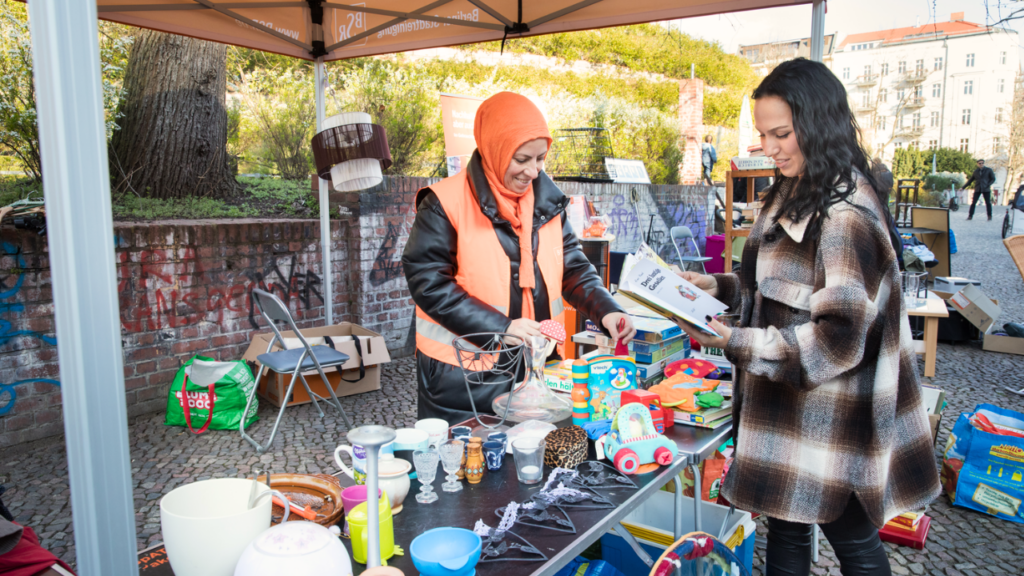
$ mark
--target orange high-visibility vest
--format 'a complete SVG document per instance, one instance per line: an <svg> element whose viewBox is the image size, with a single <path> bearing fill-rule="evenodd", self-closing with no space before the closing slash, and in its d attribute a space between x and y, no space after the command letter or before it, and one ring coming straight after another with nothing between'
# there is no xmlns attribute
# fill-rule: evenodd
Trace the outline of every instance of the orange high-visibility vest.
<svg viewBox="0 0 1024 576"><path fill-rule="evenodd" d="M457 234L457 263L456 283L471 295L506 315L510 312L511 262L501 245L491 220L483 214L465 171L458 174L430 186L437 197ZM564 308L561 292L564 265L561 219L557 217L539 227L538 247L534 255L547 290L551 319L563 324ZM457 336L440 325L417 305L416 310L416 348L427 356L455 366L459 365L451 343Z"/></svg>

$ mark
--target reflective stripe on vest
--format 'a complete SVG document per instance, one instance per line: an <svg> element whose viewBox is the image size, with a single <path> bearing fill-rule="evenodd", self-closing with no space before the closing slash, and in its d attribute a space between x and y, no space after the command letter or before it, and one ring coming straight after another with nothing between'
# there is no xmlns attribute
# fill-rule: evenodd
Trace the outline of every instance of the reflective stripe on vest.
<svg viewBox="0 0 1024 576"><path fill-rule="evenodd" d="M470 295L493 307L507 317L512 283L510 259L502 247L493 224L482 212L467 177L467 170L431 186L457 235L456 258L456 283ZM564 303L561 296L562 276L564 270L561 219L554 218L538 228L538 248L535 257L547 290L551 318L564 324ZM434 359L457 366L458 362L451 341L458 336L441 326L423 310L416 307L417 350Z"/></svg>

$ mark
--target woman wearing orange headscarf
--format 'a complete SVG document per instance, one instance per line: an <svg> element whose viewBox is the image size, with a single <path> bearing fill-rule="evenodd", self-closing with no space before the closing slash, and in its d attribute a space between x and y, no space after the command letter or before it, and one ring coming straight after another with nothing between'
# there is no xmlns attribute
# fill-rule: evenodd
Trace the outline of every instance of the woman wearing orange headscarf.
<svg viewBox="0 0 1024 576"><path fill-rule="evenodd" d="M603 282L585 256L564 212L569 201L542 169L552 139L541 111L524 96L504 91L483 102L476 115L474 133L478 147L464 171L418 192L416 202L417 215L402 260L411 295L416 305L418 418L435 417L455 423L472 417L470 399L450 341L457 336L483 332L503 332L525 337L539 335L539 322L562 317L563 298L579 312L599 323L610 337L630 341L636 332L629 318L603 286ZM474 386L472 392L475 405L480 412L490 412L493 398L506 391L497 386Z"/></svg>

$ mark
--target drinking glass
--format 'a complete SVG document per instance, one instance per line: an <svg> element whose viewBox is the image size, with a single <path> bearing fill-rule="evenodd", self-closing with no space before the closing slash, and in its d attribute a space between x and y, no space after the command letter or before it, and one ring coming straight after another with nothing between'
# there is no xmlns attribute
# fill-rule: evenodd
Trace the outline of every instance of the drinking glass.
<svg viewBox="0 0 1024 576"><path fill-rule="evenodd" d="M424 504L428 504L438 500L438 496L433 490L431 485L436 476L437 468L439 460L439 456L437 452L432 450L414 452L413 457L417 478L421 484L421 492L415 496L418 503Z"/></svg>
<svg viewBox="0 0 1024 576"><path fill-rule="evenodd" d="M546 444L545 439L534 437L518 438L512 442L512 446L518 480L524 484L535 484L541 481L543 474L543 463Z"/></svg>
<svg viewBox="0 0 1024 576"><path fill-rule="evenodd" d="M447 475L447 482L441 485L444 492L457 492L463 489L462 485L458 482L457 473L461 465L464 452L465 442L458 440L449 440L442 443L439 448L439 452L442 465Z"/></svg>
<svg viewBox="0 0 1024 576"><path fill-rule="evenodd" d="M903 290L903 294L907 308L915 308L924 304L924 299L919 297L922 289L926 288L926 273L916 272L902 272Z"/></svg>

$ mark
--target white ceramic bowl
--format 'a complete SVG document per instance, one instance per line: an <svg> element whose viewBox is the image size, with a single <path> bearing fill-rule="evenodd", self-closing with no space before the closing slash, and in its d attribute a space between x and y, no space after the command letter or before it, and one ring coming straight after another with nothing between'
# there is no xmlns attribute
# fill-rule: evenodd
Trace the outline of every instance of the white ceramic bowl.
<svg viewBox="0 0 1024 576"><path fill-rule="evenodd" d="M429 418L416 421L414 425L415 429L424 431L429 434L429 444L436 447L447 438L448 430L448 424L445 420L437 418Z"/></svg>
<svg viewBox="0 0 1024 576"><path fill-rule="evenodd" d="M252 509L247 508L253 480L226 478L196 482L174 489L160 500L161 529L171 567L175 574L194 576L232 576L241 555L252 540L270 527L272 502L270 497L260 498ZM270 490L265 484L259 483L257 493Z"/></svg>
<svg viewBox="0 0 1024 576"><path fill-rule="evenodd" d="M396 438L394 441L394 449L397 451L408 451L427 450L430 445L430 436L428 432L422 429L406 428L396 429Z"/></svg>

